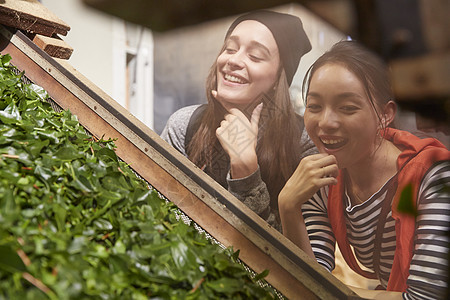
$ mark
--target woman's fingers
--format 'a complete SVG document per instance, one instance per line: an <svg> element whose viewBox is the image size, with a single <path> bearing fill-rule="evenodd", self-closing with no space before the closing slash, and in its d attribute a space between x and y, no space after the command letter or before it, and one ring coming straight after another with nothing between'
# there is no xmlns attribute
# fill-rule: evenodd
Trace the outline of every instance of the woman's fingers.
<svg viewBox="0 0 450 300"><path fill-rule="evenodd" d="M317 172L320 178L332 177L336 178L338 176L339 170L336 158L332 155L321 153L323 154L318 154L314 157L311 157L314 159L311 168L313 168L317 169Z"/></svg>
<svg viewBox="0 0 450 300"><path fill-rule="evenodd" d="M323 178L328 177L332 177L336 178L338 176L339 170L337 164L330 164L332 165L328 165L321 168L323 174L322 175Z"/></svg>
<svg viewBox="0 0 450 300"><path fill-rule="evenodd" d="M221 99L216 90L212 90L211 94L228 112L224 117L216 131L216 135L221 145L230 158L230 166L232 178L238 178L245 177L253 173L258 167L257 161L256 148L258 133L258 125L262 108L262 103L254 108L250 117L248 117L240 110L231 106Z"/></svg>
<svg viewBox="0 0 450 300"><path fill-rule="evenodd" d="M238 178L245 177L253 173L258 168L257 161L256 148L258 132L258 124L262 106L259 106L254 109L250 121L243 112L236 108L232 108L228 110L229 113L224 117L216 131L216 135L223 148L230 158L231 174L233 178Z"/></svg>
<svg viewBox="0 0 450 300"><path fill-rule="evenodd" d="M222 146L231 158L236 158L242 154L251 152L255 152L257 136L257 130L252 129L252 125L248 119L238 109L231 109L229 114L226 115L224 121L223 119L216 131L216 135Z"/></svg>
<svg viewBox="0 0 450 300"><path fill-rule="evenodd" d="M308 166L310 172L315 174L315 178L318 180L315 183L318 188L328 185L337 183L336 177L338 176L339 170L335 156L323 153L310 157L310 162ZM308 158L305 162L308 163Z"/></svg>
<svg viewBox="0 0 450 300"><path fill-rule="evenodd" d="M335 157L331 155L321 153L321 154L310 155L302 159L296 170L294 172L285 185L281 193L280 192L279 202L282 201L285 207L293 208L297 208L308 200L321 188L328 185L337 183L338 168Z"/></svg>
<svg viewBox="0 0 450 300"><path fill-rule="evenodd" d="M258 131L258 127L261 113L263 107L263 103L259 103L254 109L252 113L251 120L251 124L252 128L256 133L256 135Z"/></svg>

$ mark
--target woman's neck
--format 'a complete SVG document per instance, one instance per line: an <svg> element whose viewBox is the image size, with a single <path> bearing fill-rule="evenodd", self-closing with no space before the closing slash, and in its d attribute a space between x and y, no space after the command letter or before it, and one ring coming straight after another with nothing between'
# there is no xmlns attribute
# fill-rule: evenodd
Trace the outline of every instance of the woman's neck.
<svg viewBox="0 0 450 300"><path fill-rule="evenodd" d="M359 204L367 200L377 191L393 176L397 173L397 159L401 151L391 142L383 140L379 148L375 151L374 155L367 159L364 163L353 166L345 170L346 176L346 181L347 189L353 204Z"/></svg>

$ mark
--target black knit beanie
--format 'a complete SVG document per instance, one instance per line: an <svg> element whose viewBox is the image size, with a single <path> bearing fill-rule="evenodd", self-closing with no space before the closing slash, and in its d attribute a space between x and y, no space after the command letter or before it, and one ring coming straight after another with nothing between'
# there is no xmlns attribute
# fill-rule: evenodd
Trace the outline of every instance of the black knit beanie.
<svg viewBox="0 0 450 300"><path fill-rule="evenodd" d="M279 50L281 62L286 74L289 86L291 85L294 76L297 70L301 57L311 50L311 44L303 28L302 22L298 17L288 14L265 10L257 10L240 16L231 24L226 34L225 39L227 39L236 26L243 21L248 20L254 20L259 22L266 26L271 31L276 42Z"/></svg>

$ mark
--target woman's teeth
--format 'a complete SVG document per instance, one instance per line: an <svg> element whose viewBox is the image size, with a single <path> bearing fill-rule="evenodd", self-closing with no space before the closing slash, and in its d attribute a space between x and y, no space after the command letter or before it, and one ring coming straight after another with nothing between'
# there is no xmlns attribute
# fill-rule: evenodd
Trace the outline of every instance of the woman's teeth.
<svg viewBox="0 0 450 300"><path fill-rule="evenodd" d="M244 81L237 77L227 74L225 74L224 77L227 81L243 84L244 82Z"/></svg>
<svg viewBox="0 0 450 300"><path fill-rule="evenodd" d="M345 139L341 138L342 139L321 139L322 143L328 148L333 149L333 148L335 149L340 147L344 145L345 143Z"/></svg>
<svg viewBox="0 0 450 300"><path fill-rule="evenodd" d="M333 140L329 139L322 139L322 142L325 144L336 144L344 141L344 139L337 139Z"/></svg>

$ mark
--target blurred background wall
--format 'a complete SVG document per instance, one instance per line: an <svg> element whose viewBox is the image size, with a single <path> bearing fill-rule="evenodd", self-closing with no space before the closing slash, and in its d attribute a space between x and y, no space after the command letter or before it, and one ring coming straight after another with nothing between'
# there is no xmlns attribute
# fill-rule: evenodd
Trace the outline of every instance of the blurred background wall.
<svg viewBox="0 0 450 300"><path fill-rule="evenodd" d="M69 63L158 134L160 134L169 116L176 110L187 105L206 102L204 85L207 73L222 44L225 33L234 16L219 19L199 24L162 32L152 32L149 28L127 22L119 18L101 12L85 5L82 0L40 0L43 4L69 25L71 29L63 39L74 48ZM301 83L306 70L314 60L336 42L347 37L341 32L300 4L293 3L275 7L271 9L296 15L300 17L313 46L313 50L303 57L291 88L291 94L294 106L299 113L303 112L301 93ZM397 126L422 136L429 135L439 138L448 148L450 144L450 134L432 130L418 130L416 114L408 111L398 111ZM328 8L323 11L331 16L340 15L338 11ZM323 1L312 2L318 7Z"/></svg>
<svg viewBox="0 0 450 300"><path fill-rule="evenodd" d="M233 16L161 33L153 32L149 29L100 12L84 5L81 0L40 0L43 4L72 28L64 39L74 50L69 62L79 71L147 125L159 134L162 130L169 116L176 110L184 106L206 102L205 89L205 81L208 71L220 49L227 29L235 17ZM334 43L345 38L345 35L297 3L272 8L275 10L300 16L314 49L302 58L299 68L291 87L292 98L298 111L302 112L302 103L300 93L303 76L310 64Z"/></svg>

